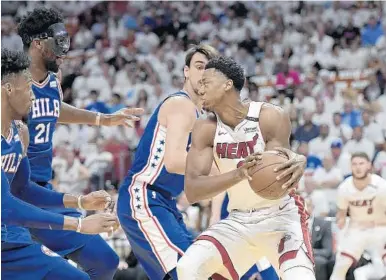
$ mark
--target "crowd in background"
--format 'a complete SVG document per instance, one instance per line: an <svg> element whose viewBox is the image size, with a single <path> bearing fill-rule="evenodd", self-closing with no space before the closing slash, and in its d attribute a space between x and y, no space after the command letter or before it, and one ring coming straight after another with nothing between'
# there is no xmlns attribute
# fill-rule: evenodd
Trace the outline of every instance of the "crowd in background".
<svg viewBox="0 0 386 280"><path fill-rule="evenodd" d="M335 214L336 187L350 174L350 154L357 151L365 151L373 161L374 171L386 179L386 20L386 2L305 2L301 1L281 2L192 2L141 2L100 2L31 2L2 2L2 46L21 50L21 40L16 33L18 19L38 5L58 8L66 17L66 25L72 38L70 53L61 69L64 101L78 107L105 113L114 112L126 106L142 107L146 111L140 122L133 124L134 128L116 127L99 128L77 125L58 125L54 138L55 157L54 161L56 186L59 191L78 193L104 188L115 194L117 186L129 168L135 149L150 116L160 101L168 95L181 89L183 81L184 54L190 44L209 43L225 55L230 56L243 65L247 79L241 94L242 99L271 102L284 108L290 114L293 131L291 138L292 148L308 157L307 169L298 189L314 205L313 211L316 216L331 217ZM199 232L209 224L210 202L190 206L182 196L180 206L192 231ZM122 250L122 261L128 257L130 250ZM124 240L124 236L118 232L115 240Z"/></svg>

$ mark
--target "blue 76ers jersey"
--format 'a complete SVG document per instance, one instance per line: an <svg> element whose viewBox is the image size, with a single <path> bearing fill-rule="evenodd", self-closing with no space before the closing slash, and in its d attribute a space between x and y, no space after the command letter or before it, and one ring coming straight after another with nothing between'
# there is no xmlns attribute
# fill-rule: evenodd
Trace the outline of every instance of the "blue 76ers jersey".
<svg viewBox="0 0 386 280"><path fill-rule="evenodd" d="M28 127L30 135L30 140L28 150L28 157L31 169L31 180L35 182L47 182L51 180L52 174L52 160L53 156L52 139L56 124L60 114L60 109L63 95L59 81L55 74L49 73L45 81L41 84L34 82L32 86L32 89L35 96L35 100L32 105L28 121Z"/></svg>
<svg viewBox="0 0 386 280"><path fill-rule="evenodd" d="M21 140L18 133L18 130L15 123L12 123L12 127L10 135L6 138L2 136L1 139L1 160L2 168L6 175L6 176L10 186L16 173L18 169L20 163L23 157L23 148ZM15 245L7 244L7 249L11 246L18 246L15 244L31 244L32 240L29 232L26 228L19 226L9 225L11 226L5 225L2 221L1 226L1 236L2 242L11 243ZM6 245L2 244L2 250L4 246ZM29 176L29 174L25 174L25 176Z"/></svg>
<svg viewBox="0 0 386 280"><path fill-rule="evenodd" d="M175 198L184 190L184 175L172 174L167 171L164 165L164 156L165 150L167 129L158 123L158 114L161 106L166 99L156 108L149 120L142 137L138 145L134 161L131 168L128 173L128 177L154 186L165 191ZM175 96L184 96L190 98L185 92L181 91L169 96L168 98ZM191 142L191 135L189 135L187 150Z"/></svg>

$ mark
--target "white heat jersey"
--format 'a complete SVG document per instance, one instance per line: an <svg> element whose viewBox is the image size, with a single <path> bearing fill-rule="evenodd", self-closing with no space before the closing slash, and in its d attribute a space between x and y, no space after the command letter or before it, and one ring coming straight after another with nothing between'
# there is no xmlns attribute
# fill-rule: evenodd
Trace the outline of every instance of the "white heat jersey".
<svg viewBox="0 0 386 280"><path fill-rule="evenodd" d="M217 117L217 126L215 134L213 150L215 162L220 172L224 173L235 170L247 156L255 152L264 151L265 147L265 143L259 125L259 118L260 112L263 102L251 102L247 116L241 123L236 126L234 130L225 124ZM229 212L234 209L243 210L248 210L254 208L268 207L279 203L288 198L288 195L278 200L267 200L257 195L251 188L247 180L244 180L228 189L229 202L228 207Z"/></svg>
<svg viewBox="0 0 386 280"><path fill-rule="evenodd" d="M350 224L352 223L357 224L371 222L378 223L382 223L386 222L386 205L385 201L386 197L386 181L379 176L371 173L371 182L362 190L358 190L354 185L352 176L342 182L338 189L337 207L343 210L348 209L350 217Z"/></svg>

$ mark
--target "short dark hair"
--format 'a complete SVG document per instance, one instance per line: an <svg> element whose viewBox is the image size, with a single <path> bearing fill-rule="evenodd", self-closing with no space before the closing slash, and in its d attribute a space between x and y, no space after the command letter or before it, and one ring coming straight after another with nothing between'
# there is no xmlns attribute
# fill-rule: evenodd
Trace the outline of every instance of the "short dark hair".
<svg viewBox="0 0 386 280"><path fill-rule="evenodd" d="M44 7L38 7L21 19L18 28L18 33L22 40L25 47L29 47L32 41L31 38L44 32L53 24L65 22L64 21L63 17L60 12L52 8L48 9Z"/></svg>
<svg viewBox="0 0 386 280"><path fill-rule="evenodd" d="M362 158L370 162L370 159L367 153L363 152L356 152L351 155L351 160L353 160L355 158Z"/></svg>
<svg viewBox="0 0 386 280"><path fill-rule="evenodd" d="M241 65L231 58L223 56L222 56L211 59L206 66L205 69L210 69L212 68L220 72L227 77L227 78L232 80L233 82L234 87L239 91L243 88L245 81L244 70Z"/></svg>
<svg viewBox="0 0 386 280"><path fill-rule="evenodd" d="M209 45L205 44L202 44L198 45L192 45L187 52L185 58L185 66L187 66L189 67L193 56L197 53L201 53L202 54L209 60L215 57L219 56L219 52L216 49Z"/></svg>
<svg viewBox="0 0 386 280"><path fill-rule="evenodd" d="M29 58L26 53L25 53L21 51L15 51L1 48L1 79L3 82L3 79L7 76L11 74L16 74L29 68L30 64L30 62Z"/></svg>

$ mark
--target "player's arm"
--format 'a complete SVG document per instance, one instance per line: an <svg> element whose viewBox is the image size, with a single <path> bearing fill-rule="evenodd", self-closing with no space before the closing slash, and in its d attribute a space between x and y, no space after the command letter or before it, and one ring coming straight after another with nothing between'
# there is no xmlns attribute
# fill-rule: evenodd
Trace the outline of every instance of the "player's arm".
<svg viewBox="0 0 386 280"><path fill-rule="evenodd" d="M212 200L211 207L211 215L209 225L215 224L216 223L221 220L221 213L222 207L226 194L226 192L222 192L214 197Z"/></svg>
<svg viewBox="0 0 386 280"><path fill-rule="evenodd" d="M11 190L12 194L24 201L39 207L46 208L79 208L79 204L88 210L100 210L104 209L107 203L111 202L111 196L106 192L97 192L84 196L79 197L75 195L59 193L40 186L30 180L30 167L28 159L25 155L19 165L16 173L12 181ZM17 123L20 139L23 145L23 150L26 151L29 143L29 135L27 126L19 122Z"/></svg>
<svg viewBox="0 0 386 280"><path fill-rule="evenodd" d="M78 223L78 219L71 217L65 217L59 214L49 212L27 203L15 197L11 194L10 187L7 177L4 171L2 169L1 184L1 193L2 197L1 202L2 217L1 215L2 222L12 225L18 225L31 228L51 229L55 229L59 230L63 229L70 230L76 230Z"/></svg>
<svg viewBox="0 0 386 280"><path fill-rule="evenodd" d="M187 199L191 204L202 200L211 198L225 191L247 177L244 171L256 164L256 160L253 159L253 156L246 159L245 163L239 168L229 172L218 175L209 176L213 165L213 143L216 126L215 122L208 120L197 120L192 133L192 144L187 157L185 180L185 191Z"/></svg>
<svg viewBox="0 0 386 280"><path fill-rule="evenodd" d="M278 150L286 154L289 160L276 168L274 172L278 172L281 170L285 170L278 174L277 180L280 180L290 174L292 174L291 178L283 185L283 189L294 188L298 183L304 172L306 165L306 158L302 155L296 153L290 150L290 146L291 124L289 116L286 112L279 107L269 104L264 104L261 110L260 117L260 127L266 145L265 150Z"/></svg>
<svg viewBox="0 0 386 280"><path fill-rule="evenodd" d="M166 135L164 161L165 167L168 172L183 175L185 174L187 153L187 147L190 133L196 120L196 110L194 105L190 100L185 97L174 97L167 100L162 106L160 110L159 119L160 123L165 123L167 130Z"/></svg>
<svg viewBox="0 0 386 280"><path fill-rule="evenodd" d="M62 101L60 114L58 122L66 124L71 123L78 124L110 126L121 125L126 125L130 126L130 122L140 120L137 116L143 114L143 109L139 108L125 108L118 111L113 114L106 114L98 113L82 109L77 108L63 102Z"/></svg>

